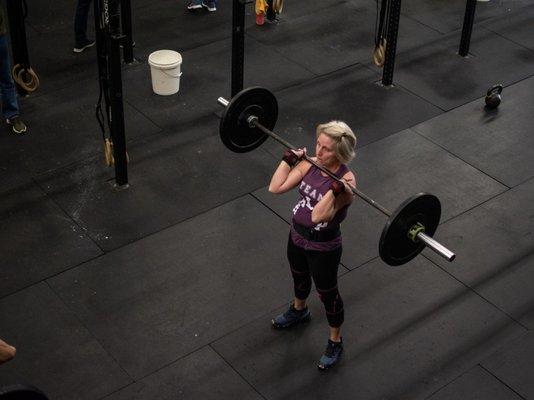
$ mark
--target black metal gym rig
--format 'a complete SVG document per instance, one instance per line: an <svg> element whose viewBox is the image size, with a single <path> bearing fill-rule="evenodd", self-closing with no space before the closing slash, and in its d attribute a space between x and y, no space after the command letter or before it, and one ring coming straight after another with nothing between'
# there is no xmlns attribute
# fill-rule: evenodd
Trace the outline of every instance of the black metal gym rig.
<svg viewBox="0 0 534 400"><path fill-rule="evenodd" d="M131 9L130 0L94 0L96 46L97 50L99 85L100 89L98 101L96 107L96 116L102 132L107 164L115 166L115 188L128 188L128 182L127 161L123 101L121 65L121 47L123 48L124 62L129 63L134 62L131 20ZM109 137L106 137L106 120L109 133ZM105 113L102 109L102 99L104 101Z"/></svg>
<svg viewBox="0 0 534 400"><path fill-rule="evenodd" d="M385 86L391 86L393 82L393 77L394 69L401 8L401 0L381 0L381 5L379 14L381 32L385 33L385 42L383 66L382 84ZM245 22L245 5L253 2L253 0L233 0L232 35L231 85L231 98L243 89ZM466 8L459 50L459 55L465 58L468 54L471 35L474 21L476 6L476 0L466 0Z"/></svg>

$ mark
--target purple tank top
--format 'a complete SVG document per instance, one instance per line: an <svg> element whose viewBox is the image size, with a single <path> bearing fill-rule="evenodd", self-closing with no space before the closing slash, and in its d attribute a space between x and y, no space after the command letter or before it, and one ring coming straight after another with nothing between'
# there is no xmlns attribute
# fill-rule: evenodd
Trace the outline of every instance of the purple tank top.
<svg viewBox="0 0 534 400"><path fill-rule="evenodd" d="M337 212L331 221L315 224L312 222L311 215L314 207L328 191L333 180L331 177L322 175L320 169L312 165L300 183L298 188L300 196L299 200L293 209L293 222L306 227L314 229L318 231L329 230L338 230L341 222L345 219L349 205L342 208ZM341 235L327 242L316 242L308 240L297 233L292 224L291 231L291 237L295 245L310 250L327 251L334 250L342 244ZM347 166L343 164L334 174L340 178L346 174L349 170Z"/></svg>

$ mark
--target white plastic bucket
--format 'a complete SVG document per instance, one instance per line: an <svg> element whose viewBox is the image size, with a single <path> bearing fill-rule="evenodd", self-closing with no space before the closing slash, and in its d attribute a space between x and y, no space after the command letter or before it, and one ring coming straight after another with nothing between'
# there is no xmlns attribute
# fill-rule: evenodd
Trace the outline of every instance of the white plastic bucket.
<svg viewBox="0 0 534 400"><path fill-rule="evenodd" d="M151 70L152 86L154 93L161 95L171 95L178 92L180 83L182 58L179 52L171 50L159 50L150 54L148 60Z"/></svg>

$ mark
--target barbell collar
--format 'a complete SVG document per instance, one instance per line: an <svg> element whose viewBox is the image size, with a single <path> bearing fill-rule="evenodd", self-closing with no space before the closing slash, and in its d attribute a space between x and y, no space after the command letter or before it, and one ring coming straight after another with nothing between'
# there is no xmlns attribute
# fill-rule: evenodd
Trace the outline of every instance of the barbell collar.
<svg viewBox="0 0 534 400"><path fill-rule="evenodd" d="M226 107L229 105L229 101L223 97L219 97L217 100L217 101L221 106Z"/></svg>
<svg viewBox="0 0 534 400"><path fill-rule="evenodd" d="M418 240L422 241L426 246L451 263L455 259L456 255L451 251L431 237L427 235L423 232L419 232L416 236Z"/></svg>
<svg viewBox="0 0 534 400"><path fill-rule="evenodd" d="M259 121L258 117L254 115L250 115L247 119L248 126L251 128L253 128L257 127L258 121Z"/></svg>

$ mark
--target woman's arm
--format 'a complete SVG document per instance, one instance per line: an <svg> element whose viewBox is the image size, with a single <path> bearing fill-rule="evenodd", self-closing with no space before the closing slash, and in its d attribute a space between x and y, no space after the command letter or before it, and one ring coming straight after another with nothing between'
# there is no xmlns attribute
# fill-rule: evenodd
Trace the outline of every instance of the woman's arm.
<svg viewBox="0 0 534 400"><path fill-rule="evenodd" d="M293 169L286 161L282 160L272 177L269 187L269 192L277 194L281 194L286 192L297 186L303 178L311 166L310 162L304 161L299 162ZM294 153L300 158L304 154L304 150L299 150Z"/></svg>
<svg viewBox="0 0 534 400"><path fill-rule="evenodd" d="M336 197L331 189L323 197L315 206L312 212L312 222L315 224L331 221L335 215L339 210L353 201L353 195L351 187L356 187L356 182L354 174L350 171L341 178L344 180L345 190Z"/></svg>

